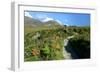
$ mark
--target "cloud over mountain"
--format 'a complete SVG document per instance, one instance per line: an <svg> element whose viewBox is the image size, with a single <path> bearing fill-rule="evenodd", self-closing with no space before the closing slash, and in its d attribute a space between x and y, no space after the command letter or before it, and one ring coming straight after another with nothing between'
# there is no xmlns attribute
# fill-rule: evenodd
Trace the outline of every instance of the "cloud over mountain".
<svg viewBox="0 0 100 73"><path fill-rule="evenodd" d="M42 22L47 22L53 20L54 20L54 19L47 17L43 19Z"/></svg>
<svg viewBox="0 0 100 73"><path fill-rule="evenodd" d="M25 16L32 18L32 16L29 12L25 12Z"/></svg>
<svg viewBox="0 0 100 73"><path fill-rule="evenodd" d="M25 12L25 16L30 18L38 20L44 23L50 21L55 21L59 23L59 24L63 24L62 23L60 20L54 19L43 14L44 15L38 14L37 14L33 16L29 13L31 12Z"/></svg>

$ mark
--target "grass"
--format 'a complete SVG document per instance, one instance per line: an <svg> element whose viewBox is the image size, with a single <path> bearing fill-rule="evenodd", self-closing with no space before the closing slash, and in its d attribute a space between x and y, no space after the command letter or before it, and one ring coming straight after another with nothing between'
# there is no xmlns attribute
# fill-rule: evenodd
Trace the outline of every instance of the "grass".
<svg viewBox="0 0 100 73"><path fill-rule="evenodd" d="M78 35L83 34L82 36L83 36L85 40L86 38L87 40L88 36L84 36L84 34L89 34L90 36L90 31L89 33L90 28L88 27L62 27L64 28L60 27L62 28L58 27L51 27L53 28L45 27L35 27L37 28L29 27L25 27L24 30L24 60L25 62L34 61L49 60L63 60L64 58L62 52L64 44L64 39L68 38L67 37L72 35L79 36L78 38L80 38L80 36Z"/></svg>

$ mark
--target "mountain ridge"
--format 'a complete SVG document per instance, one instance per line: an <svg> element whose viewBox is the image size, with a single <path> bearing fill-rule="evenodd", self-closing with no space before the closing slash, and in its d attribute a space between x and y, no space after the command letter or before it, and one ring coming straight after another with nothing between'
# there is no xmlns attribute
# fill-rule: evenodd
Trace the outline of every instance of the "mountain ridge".
<svg viewBox="0 0 100 73"><path fill-rule="evenodd" d="M43 25L48 26L60 26L62 25L58 22L54 20L50 20L46 22L43 22L37 19L28 17L26 16L24 16L24 25L26 26L35 27Z"/></svg>

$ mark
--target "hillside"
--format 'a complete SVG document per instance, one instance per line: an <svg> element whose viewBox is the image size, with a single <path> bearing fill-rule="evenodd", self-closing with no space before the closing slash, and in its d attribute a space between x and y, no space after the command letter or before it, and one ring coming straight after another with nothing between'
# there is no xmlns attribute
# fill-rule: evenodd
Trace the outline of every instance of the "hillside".
<svg viewBox="0 0 100 73"><path fill-rule="evenodd" d="M26 16L24 16L24 22L25 26L33 26L31 27L44 25L53 26L61 26L61 24L54 20L46 21L48 22L43 22L37 19L28 17Z"/></svg>
<svg viewBox="0 0 100 73"><path fill-rule="evenodd" d="M35 27L40 25L43 24L42 22L36 19L25 16L24 17L24 25L26 26Z"/></svg>
<svg viewBox="0 0 100 73"><path fill-rule="evenodd" d="M46 22L43 22L37 19L28 17L26 16L24 16L24 25L26 34L28 32L29 32L41 30L54 29L62 27L62 25L56 21L55 20L51 20Z"/></svg>
<svg viewBox="0 0 100 73"><path fill-rule="evenodd" d="M24 61L26 62L31 61L54 60L60 60L73 58L71 59L83 59L90 58L90 27L88 26L81 27L75 26L65 26L62 24L61 24L54 20L46 21L48 22L43 22L37 19L31 18L25 16L25 22L24 20L25 25L24 30ZM71 49L72 47L72 50L79 56L76 58L73 56L73 52L69 50ZM64 56L67 52L66 51L68 51L68 55L66 56L69 57L69 58L65 58ZM69 44L65 44L64 41L65 39L69 41L70 42L65 42ZM75 36L69 39L67 38L69 37L71 36ZM65 49L65 51L64 51L64 47ZM62 52L66 52L66 53L64 53Z"/></svg>

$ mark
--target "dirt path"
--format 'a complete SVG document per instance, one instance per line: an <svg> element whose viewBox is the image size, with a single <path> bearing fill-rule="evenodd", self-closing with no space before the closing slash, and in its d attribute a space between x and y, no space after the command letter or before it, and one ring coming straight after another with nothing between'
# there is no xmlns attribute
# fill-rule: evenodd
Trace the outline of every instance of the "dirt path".
<svg viewBox="0 0 100 73"><path fill-rule="evenodd" d="M77 54L76 55L76 51L75 53L74 50L70 47L69 40L75 36L68 36L70 37L66 37L68 38L64 40L63 55L65 59L78 59L79 58Z"/></svg>
<svg viewBox="0 0 100 73"><path fill-rule="evenodd" d="M68 38L64 40L64 44L63 51L63 55L65 59L72 59L71 53L67 51L66 50L65 46L68 45L69 39L73 38L75 36L69 36Z"/></svg>

